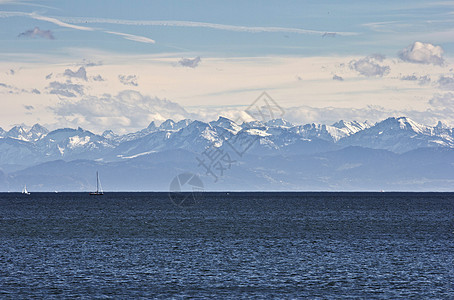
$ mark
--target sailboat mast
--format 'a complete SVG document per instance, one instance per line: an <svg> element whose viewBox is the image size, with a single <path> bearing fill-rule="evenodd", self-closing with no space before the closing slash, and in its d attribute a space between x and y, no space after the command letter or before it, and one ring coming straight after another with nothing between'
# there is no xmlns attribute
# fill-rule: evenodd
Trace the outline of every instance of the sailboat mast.
<svg viewBox="0 0 454 300"><path fill-rule="evenodd" d="M97 187L96 191L98 194L99 190L99 178L98 171L96 172L97 176Z"/></svg>

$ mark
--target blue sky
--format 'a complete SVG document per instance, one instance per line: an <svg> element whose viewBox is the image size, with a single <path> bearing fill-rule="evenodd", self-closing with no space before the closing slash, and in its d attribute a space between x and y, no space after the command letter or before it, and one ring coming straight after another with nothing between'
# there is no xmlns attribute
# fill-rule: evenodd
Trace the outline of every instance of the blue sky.
<svg viewBox="0 0 454 300"><path fill-rule="evenodd" d="M451 119L454 80L452 66L454 47L454 1L385 1L380 3L369 1L222 1L16 1L0 0L0 74L1 112L10 111L2 117L1 126L7 128L13 124L41 122L49 126L83 126L96 132L109 125L120 131L134 130L152 120L160 121L168 117L210 119L221 113L233 117L265 89L292 113L285 116L295 122L331 122L338 118L367 118L376 121L386 115L405 114L421 122L431 123L439 119L452 125ZM144 105L133 111L123 105L120 92L138 93L144 99L153 98L166 99L185 109L187 113L163 114L161 108ZM86 105L103 99L106 94L116 101L117 111L109 110L112 115L94 115ZM82 67L86 77L68 76L67 69L75 73ZM138 122L124 112L141 115ZM119 78L129 78L137 84L126 83Z"/></svg>
<svg viewBox="0 0 454 300"><path fill-rule="evenodd" d="M0 1L3 12L35 13L42 16L51 17L71 24L93 28L93 31L83 31L62 27L47 21L42 21L23 16L4 18L0 20L2 28L9 28L0 32L0 37L5 43L3 49L16 52L37 51L53 51L66 47L93 47L105 50L133 53L187 52L202 52L214 55L244 55L248 56L278 54L296 55L353 54L368 54L375 51L392 56L402 44L410 44L417 36L423 36L427 42L442 44L445 50L451 50L453 46L452 31L454 20L453 14L454 6L452 2L408 1L387 1L379 3L368 1L328 1L321 3L317 1ZM266 32L252 33L240 28L236 31L197 27L146 25L147 21L182 21L249 27L282 28L281 32ZM41 43L21 41L15 41L17 34L34 26L54 31L55 39L54 43ZM133 43L103 32L107 30L142 36L155 40L157 44ZM331 37L321 37L324 32L346 33L350 35ZM121 21L145 21L145 25L121 25ZM313 33L294 33L293 29L316 31ZM447 30L446 38L438 35Z"/></svg>

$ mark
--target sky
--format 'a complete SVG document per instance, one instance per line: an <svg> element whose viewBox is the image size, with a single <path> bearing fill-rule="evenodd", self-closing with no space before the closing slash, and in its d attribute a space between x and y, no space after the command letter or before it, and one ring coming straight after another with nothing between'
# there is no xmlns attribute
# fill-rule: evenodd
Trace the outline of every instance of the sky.
<svg viewBox="0 0 454 300"><path fill-rule="evenodd" d="M140 130L153 121L158 124L169 118L176 120L187 118L205 121L215 120L221 115L235 120L239 117L247 118L244 112L265 90L283 110L283 118L298 125L312 122L330 124L342 119L375 122L393 116L406 116L426 125L435 125L439 121L454 127L454 1L318 1L84 1L28 1L0 0L0 125L5 131L18 124L29 126L39 123L51 129L63 127L82 128L98 133L108 129L123 133Z"/></svg>

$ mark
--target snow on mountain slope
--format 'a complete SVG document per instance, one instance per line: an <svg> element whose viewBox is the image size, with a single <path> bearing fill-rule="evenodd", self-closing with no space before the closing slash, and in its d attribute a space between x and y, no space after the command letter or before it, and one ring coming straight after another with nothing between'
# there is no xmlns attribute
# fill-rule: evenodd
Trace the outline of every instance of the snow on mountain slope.
<svg viewBox="0 0 454 300"><path fill-rule="evenodd" d="M371 125L367 122L363 122L353 121L347 122L343 120L340 121L335 123L329 128L333 127L339 130L345 134L341 135L343 134L338 134L335 139L337 141L342 138L371 127ZM338 133L339 132L334 130L334 132Z"/></svg>
<svg viewBox="0 0 454 300"><path fill-rule="evenodd" d="M47 135L50 132L47 129L39 124L36 124L32 126L32 127L27 133L28 142L29 141L36 141Z"/></svg>
<svg viewBox="0 0 454 300"><path fill-rule="evenodd" d="M159 130L170 130L177 131L183 128L188 126L192 121L188 119L185 119L178 122L174 122L173 120L169 119L165 121L159 126Z"/></svg>
<svg viewBox="0 0 454 300"><path fill-rule="evenodd" d="M37 141L35 145L40 154L44 155L44 157L53 158L61 158L63 157L69 159L84 158L88 158L92 159L104 154L108 150L112 150L115 146L105 138L82 129L72 129L66 128L64 129L60 129L50 132L44 137Z"/></svg>
<svg viewBox="0 0 454 300"><path fill-rule="evenodd" d="M6 137L24 141L28 141L28 138L26 130L21 126L15 126L9 130L6 134Z"/></svg>
<svg viewBox="0 0 454 300"><path fill-rule="evenodd" d="M432 127L421 125L406 117L398 117L400 118L391 117L372 126L344 138L339 142L343 145L350 145L389 150L398 153L403 153L414 149L426 147L441 147L439 146L454 148L454 140L452 136L452 130L437 127Z"/></svg>
<svg viewBox="0 0 454 300"><path fill-rule="evenodd" d="M290 155L318 153L337 150L343 147L354 146L387 150L399 153L425 147L437 147L454 148L454 138L453 129L441 123L434 126L425 126L405 117L387 119L372 125L354 121L340 121L331 125L318 124L294 125L282 119L260 122L256 121L240 124L221 116L217 121L207 122L184 120L177 122L170 120L163 122L158 128L153 121L146 129L124 135L118 135L107 129L101 136L82 129L60 129L49 132L39 124L35 124L29 131L20 126L13 127L0 138L0 165L20 163L29 164L57 159L102 159L107 161L131 158L148 153L180 149L199 154L209 147L219 147L224 150L242 154L246 152L251 155L270 155L281 154Z"/></svg>
<svg viewBox="0 0 454 300"><path fill-rule="evenodd" d="M38 140L46 135L49 131L44 127L39 124L35 124L28 130L25 129L21 126L15 126L12 128L7 132L0 128L0 137L8 137L14 139L33 142Z"/></svg>
<svg viewBox="0 0 454 300"><path fill-rule="evenodd" d="M219 127L224 129L228 131L233 134L235 134L239 132L242 128L241 126L237 124L233 121L227 118L220 116L217 121L213 121L209 123L212 127Z"/></svg>

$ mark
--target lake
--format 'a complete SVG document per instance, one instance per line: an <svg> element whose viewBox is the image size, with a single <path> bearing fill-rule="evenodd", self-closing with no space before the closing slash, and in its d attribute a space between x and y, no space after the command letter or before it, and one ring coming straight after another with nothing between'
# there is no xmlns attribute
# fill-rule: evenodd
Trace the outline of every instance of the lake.
<svg viewBox="0 0 454 300"><path fill-rule="evenodd" d="M107 193L103 196L90 196L86 193L34 193L27 195L12 193L0 193L0 298L71 298L75 297L124 298L138 297L157 298L297 298L301 297L324 298L454 298L454 193L206 193L190 194L146 193Z"/></svg>

